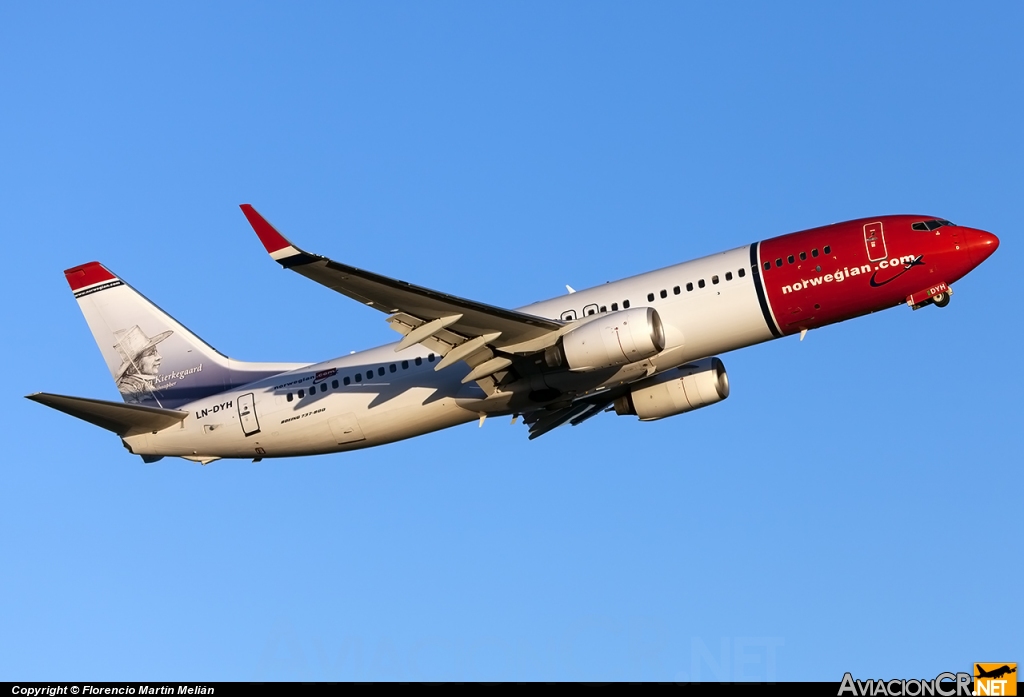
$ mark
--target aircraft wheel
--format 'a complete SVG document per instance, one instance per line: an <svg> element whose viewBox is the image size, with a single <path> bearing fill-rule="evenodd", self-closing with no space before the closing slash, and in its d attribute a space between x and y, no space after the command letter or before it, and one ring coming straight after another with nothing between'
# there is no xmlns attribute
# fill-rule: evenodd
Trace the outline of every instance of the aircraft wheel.
<svg viewBox="0 0 1024 697"><path fill-rule="evenodd" d="M932 298L933 303L938 307L944 307L948 305L950 301L950 295L944 292L938 294Z"/></svg>

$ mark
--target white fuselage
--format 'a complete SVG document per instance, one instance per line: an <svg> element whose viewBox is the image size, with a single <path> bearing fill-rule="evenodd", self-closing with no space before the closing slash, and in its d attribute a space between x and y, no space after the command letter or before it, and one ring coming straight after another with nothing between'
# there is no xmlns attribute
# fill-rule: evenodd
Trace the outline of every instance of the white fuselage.
<svg viewBox="0 0 1024 697"><path fill-rule="evenodd" d="M142 455L174 455L197 459L277 457L335 452L369 447L412 437L470 421L495 410L484 402L485 394L475 383L461 384L469 369L462 362L435 372L437 358L420 345L395 353L395 343L304 367L187 404L181 408L191 413L177 428L124 438L134 453ZM521 312L553 319L577 319L630 307L655 306L666 332L666 348L651 360L600 373L566 373L548 379L581 394L599 391L692 361L773 339L758 299L748 246L743 247L522 307Z"/></svg>

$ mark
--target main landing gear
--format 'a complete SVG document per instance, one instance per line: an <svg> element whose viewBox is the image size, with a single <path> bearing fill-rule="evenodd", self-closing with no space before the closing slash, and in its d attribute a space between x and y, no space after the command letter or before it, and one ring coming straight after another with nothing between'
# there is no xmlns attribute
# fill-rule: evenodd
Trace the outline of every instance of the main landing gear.
<svg viewBox="0 0 1024 697"><path fill-rule="evenodd" d="M942 308L947 306L949 303L951 298L950 294L946 292L943 292L938 294L931 298L931 302L938 307Z"/></svg>

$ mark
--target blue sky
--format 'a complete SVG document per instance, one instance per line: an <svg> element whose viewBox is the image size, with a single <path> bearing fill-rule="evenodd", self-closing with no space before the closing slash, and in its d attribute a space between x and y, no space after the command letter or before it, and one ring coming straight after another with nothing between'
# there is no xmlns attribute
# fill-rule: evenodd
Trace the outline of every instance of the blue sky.
<svg viewBox="0 0 1024 697"><path fill-rule="evenodd" d="M6 3L0 9L0 213L13 295L3 306L7 454L0 472L0 679L335 680L340 679L839 680L845 670L859 677L929 677L979 661L1022 661L1020 586L1021 343L1019 201L1023 187L1020 3L436 3L341 3ZM525 427L495 419L368 451L301 459L143 465L110 434L22 399L39 390L115 400L116 391L60 271L97 258L227 355L246 360L319 360L395 340L379 314L277 267L265 254L236 206L249 201L301 246L348 263L482 301L511 307L783 233L855 217L904 212L937 215L1000 235L1000 251L957 285L950 307L893 310L723 356L733 385L731 399L704 410L651 424L609 415L528 442Z"/></svg>

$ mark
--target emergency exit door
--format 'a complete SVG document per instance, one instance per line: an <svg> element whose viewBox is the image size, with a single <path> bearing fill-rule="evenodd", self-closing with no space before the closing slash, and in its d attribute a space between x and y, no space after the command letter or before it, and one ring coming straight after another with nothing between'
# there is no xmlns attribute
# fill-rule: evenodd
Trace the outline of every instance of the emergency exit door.
<svg viewBox="0 0 1024 697"><path fill-rule="evenodd" d="M864 236L865 244L869 261L876 262L887 258L882 222L878 221L864 225Z"/></svg>
<svg viewBox="0 0 1024 697"><path fill-rule="evenodd" d="M245 436L250 436L260 432L260 428L254 405L254 393L248 393L238 398L238 410L241 426Z"/></svg>

